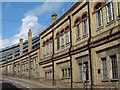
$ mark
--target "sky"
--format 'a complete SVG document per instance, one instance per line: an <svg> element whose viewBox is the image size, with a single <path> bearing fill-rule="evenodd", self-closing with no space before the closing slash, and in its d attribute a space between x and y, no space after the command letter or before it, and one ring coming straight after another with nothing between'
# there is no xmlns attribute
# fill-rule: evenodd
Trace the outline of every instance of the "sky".
<svg viewBox="0 0 120 90"><path fill-rule="evenodd" d="M0 48L4 48L12 45L15 44L19 43L19 39L22 38L25 40L27 39L27 34L29 29L33 30L32 31L33 36L39 35L41 31L45 29L42 28L48 27L52 22L52 20L51 16L53 12L56 12L58 15L57 19L61 14L65 13L65 10L73 4L71 1L71 3L67 2L52 2L51 0L46 2L13 2L10 0L12 2L2 2L2 5L0 2L0 6L2 10L2 15L0 15L0 23L2 23L2 32L0 32Z"/></svg>

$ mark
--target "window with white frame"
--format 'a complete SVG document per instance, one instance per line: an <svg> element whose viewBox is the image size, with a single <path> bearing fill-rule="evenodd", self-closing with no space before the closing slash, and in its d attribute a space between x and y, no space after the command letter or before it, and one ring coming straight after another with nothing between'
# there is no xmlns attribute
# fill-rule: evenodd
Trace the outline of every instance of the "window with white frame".
<svg viewBox="0 0 120 90"><path fill-rule="evenodd" d="M80 29L79 25L80 25L79 19L77 19L75 23L76 25L76 39L77 41L80 37Z"/></svg>
<svg viewBox="0 0 120 90"><path fill-rule="evenodd" d="M100 59L102 59L102 79L104 80L108 79L108 73L107 66L107 62L106 57Z"/></svg>
<svg viewBox="0 0 120 90"><path fill-rule="evenodd" d="M87 14L86 14L82 16L82 30L83 36L86 36L87 34Z"/></svg>
<svg viewBox="0 0 120 90"><path fill-rule="evenodd" d="M107 0L106 5L107 18L107 21L108 23L114 20L114 11L113 8L114 10L113 5L113 1L111 0Z"/></svg>
<svg viewBox="0 0 120 90"><path fill-rule="evenodd" d="M58 32L57 37L57 50L60 49L60 36Z"/></svg>
<svg viewBox="0 0 120 90"><path fill-rule="evenodd" d="M116 55L112 55L114 56L110 56L111 64L111 73L112 79L118 79L118 70L117 59Z"/></svg>
<svg viewBox="0 0 120 90"><path fill-rule="evenodd" d="M61 47L65 46L64 45L64 29L61 33Z"/></svg>
<svg viewBox="0 0 120 90"><path fill-rule="evenodd" d="M102 3L99 3L96 7L96 12L97 24L97 28L99 28L103 26L103 22L102 11Z"/></svg>
<svg viewBox="0 0 120 90"><path fill-rule="evenodd" d="M118 0L118 8L119 18L120 16L120 0Z"/></svg>
<svg viewBox="0 0 120 90"><path fill-rule="evenodd" d="M68 26L66 29L66 44L69 44L70 40L70 31Z"/></svg>

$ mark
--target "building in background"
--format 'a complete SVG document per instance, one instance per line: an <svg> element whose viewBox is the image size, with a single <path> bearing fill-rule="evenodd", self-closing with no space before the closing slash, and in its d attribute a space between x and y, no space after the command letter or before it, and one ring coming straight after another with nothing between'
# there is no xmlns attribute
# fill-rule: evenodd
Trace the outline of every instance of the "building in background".
<svg viewBox="0 0 120 90"><path fill-rule="evenodd" d="M59 85L64 87L79 88L106 88L115 90L120 88L120 1L114 2L110 0L106 2L79 2L75 3L72 7L59 18L57 20L57 14L55 13L52 14L52 19L53 23L47 28L37 37L32 38L32 33L29 29L28 36L28 40L24 42L22 38L20 39L20 43L16 45L12 46L8 48L2 49L1 68L3 72L3 75L7 75L16 76L27 78L36 78L40 81L43 81L55 85Z"/></svg>

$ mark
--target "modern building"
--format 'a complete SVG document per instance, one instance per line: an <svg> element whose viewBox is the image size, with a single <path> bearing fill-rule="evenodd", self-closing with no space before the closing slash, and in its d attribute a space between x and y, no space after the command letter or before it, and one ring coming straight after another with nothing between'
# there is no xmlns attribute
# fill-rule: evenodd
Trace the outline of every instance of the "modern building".
<svg viewBox="0 0 120 90"><path fill-rule="evenodd" d="M28 36L28 40L23 43L23 39L20 39L20 43L16 45L12 46L8 48L2 49L1 67L4 75L9 75L18 76L26 78L36 78L40 81L46 82L50 83L54 85L59 85L64 87L79 88L103 88L115 90L120 88L120 1L115 0L99 1L95 2L84 2L86 1L76 3L66 12L59 18L57 20L57 14L55 13L52 14L52 19L53 23L47 28L37 37L32 38L31 34L33 33L29 29Z"/></svg>

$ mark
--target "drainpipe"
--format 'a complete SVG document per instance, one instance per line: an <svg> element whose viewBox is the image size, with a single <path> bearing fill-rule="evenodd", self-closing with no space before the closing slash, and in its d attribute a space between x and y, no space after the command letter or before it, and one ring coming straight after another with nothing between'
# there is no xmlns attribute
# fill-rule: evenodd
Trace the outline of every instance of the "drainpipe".
<svg viewBox="0 0 120 90"><path fill-rule="evenodd" d="M91 25L90 12L90 5L89 7L90 1L89 0L87 1L88 5L88 15L89 27L89 33L88 46L89 55L90 63L90 72L91 84L91 90L92 90L93 82L93 78L92 75L93 77L92 72L92 62L91 49L90 45L91 41Z"/></svg>
<svg viewBox="0 0 120 90"><path fill-rule="evenodd" d="M69 26L70 32L70 46L69 51L70 61L70 65L71 77L71 90L73 87L73 78L72 65L72 58L71 54L72 42L72 38L71 25L71 16L68 16L70 27Z"/></svg>
<svg viewBox="0 0 120 90"><path fill-rule="evenodd" d="M53 80L52 81L53 85L55 85L54 80L55 82L54 71L54 29L52 29L52 35L53 41L52 39L53 44L52 53L52 71L53 69L52 73L53 71L53 77L52 75Z"/></svg>

